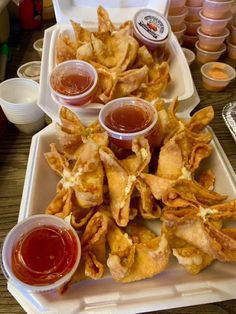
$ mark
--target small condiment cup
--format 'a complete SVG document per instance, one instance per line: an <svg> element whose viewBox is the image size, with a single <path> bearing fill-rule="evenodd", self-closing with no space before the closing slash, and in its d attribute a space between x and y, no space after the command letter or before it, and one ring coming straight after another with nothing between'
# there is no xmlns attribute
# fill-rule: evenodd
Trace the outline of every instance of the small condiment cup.
<svg viewBox="0 0 236 314"><path fill-rule="evenodd" d="M226 41L227 45L227 54L230 59L236 60L236 45L232 44L231 39L229 36Z"/></svg>
<svg viewBox="0 0 236 314"><path fill-rule="evenodd" d="M199 39L199 48L209 51L218 51L223 42L224 42L225 38L229 36L229 30L226 28L225 27L221 35L206 35L206 34L202 32L201 28L200 26L197 30L198 35Z"/></svg>
<svg viewBox="0 0 236 314"><path fill-rule="evenodd" d="M217 1L209 0L204 0L203 3L203 15L206 17L214 19L222 19L226 18L234 2L234 0Z"/></svg>
<svg viewBox="0 0 236 314"><path fill-rule="evenodd" d="M186 17L188 13L188 11L186 7L182 7L180 13L177 15L173 15L169 14L168 16L168 20L171 26L172 28L172 26L177 27L181 25L184 21L184 20Z"/></svg>
<svg viewBox="0 0 236 314"><path fill-rule="evenodd" d="M54 68L50 74L49 79L49 84L51 91L52 95L55 95L58 100L63 104L67 104L73 106L82 106L90 103L93 99L96 89L98 80L98 76L95 68L87 62L79 60L68 60L70 61L65 61L59 64ZM74 95L69 95L59 92L57 86L63 85L64 80L71 75L79 75L87 77L90 83L85 90L78 93Z"/></svg>
<svg viewBox="0 0 236 314"><path fill-rule="evenodd" d="M42 61L31 61L33 62L29 62L22 65L18 68L17 73L18 77L22 78L26 78L31 79L37 82L39 82L40 78L41 62Z"/></svg>
<svg viewBox="0 0 236 314"><path fill-rule="evenodd" d="M214 51L208 51L200 48L199 46L199 42L198 40L195 44L196 49L197 53L197 60L202 63L205 63L213 61L217 61L226 50L226 45L222 43L219 49L220 50Z"/></svg>
<svg viewBox="0 0 236 314"><path fill-rule="evenodd" d="M190 22L185 20L184 22L186 26L186 35L195 36L197 35L197 29L201 24L201 22L200 21L194 22Z"/></svg>
<svg viewBox="0 0 236 314"><path fill-rule="evenodd" d="M54 290L60 287L70 280L71 277L77 268L80 260L81 250L79 237L73 227L64 220L55 216L51 215L41 214L43 215L34 215L18 223L7 235L4 241L2 249L2 266L3 272L8 280L15 286L21 289L34 293ZM57 228L62 231L70 232L74 244L77 251L77 255L70 270L61 277L54 282L49 284L42 284L38 285L26 283L19 279L15 273L13 269L13 260L12 256L18 241L24 236L28 234L37 228L43 228L46 226L50 226ZM23 259L22 258L21 264L22 268L29 270ZM33 269L29 272L36 273Z"/></svg>
<svg viewBox="0 0 236 314"><path fill-rule="evenodd" d="M194 60L195 60L195 56L194 52L189 49L185 48L182 48L182 49L187 60L189 67Z"/></svg>
<svg viewBox="0 0 236 314"><path fill-rule="evenodd" d="M170 8L179 8L185 6L186 0L171 0L170 3Z"/></svg>
<svg viewBox="0 0 236 314"><path fill-rule="evenodd" d="M229 26L230 32L231 43L234 45L236 45L236 27L232 21Z"/></svg>
<svg viewBox="0 0 236 314"><path fill-rule="evenodd" d="M133 20L133 29L134 35L138 40L138 41L147 46L150 50L154 50L158 48L165 48L170 38L171 32L171 28L167 19L162 15L156 11L151 9L146 8L140 10L135 13Z"/></svg>
<svg viewBox="0 0 236 314"><path fill-rule="evenodd" d="M203 2L203 0L187 0L186 2L186 6L195 7L201 7Z"/></svg>
<svg viewBox="0 0 236 314"><path fill-rule="evenodd" d="M199 13L201 21L201 31L208 35L221 35L223 31L227 24L231 21L232 17L232 13L231 12L227 14L227 16L223 19L214 19L206 17L201 10Z"/></svg>
<svg viewBox="0 0 236 314"><path fill-rule="evenodd" d="M37 40L33 43L33 47L37 52L41 59L43 50L43 44L44 38L41 38Z"/></svg>
<svg viewBox="0 0 236 314"><path fill-rule="evenodd" d="M208 90L213 91L221 91L235 78L236 74L235 69L227 64L219 62L211 62L204 64L201 68L202 78L203 82L203 86Z"/></svg>
<svg viewBox="0 0 236 314"><path fill-rule="evenodd" d="M155 108L151 104L144 100L139 98L133 97L121 97L123 98L118 98L111 101L106 104L101 110L99 114L99 121L102 127L107 131L110 138L112 142L118 146L123 148L130 149L132 145L132 140L137 137L143 136L146 137L151 134L155 127L157 123L157 112ZM107 123L106 118L115 110L126 106L128 105L135 106L143 110L147 113L150 119L150 123L143 130L137 131L121 132L113 130Z"/></svg>
<svg viewBox="0 0 236 314"><path fill-rule="evenodd" d="M203 7L197 7L193 6L193 7L188 6L187 8L188 10L188 14L185 19L186 21L191 22L196 22L200 21L199 11L200 12L202 8Z"/></svg>
<svg viewBox="0 0 236 314"><path fill-rule="evenodd" d="M182 37L186 30L186 26L183 22L181 29L179 31L175 31L174 33L176 37L178 40L179 42L182 38Z"/></svg>
<svg viewBox="0 0 236 314"><path fill-rule="evenodd" d="M194 47L195 44L198 40L198 36L196 36L184 34L183 37L182 36L184 46L191 48Z"/></svg>

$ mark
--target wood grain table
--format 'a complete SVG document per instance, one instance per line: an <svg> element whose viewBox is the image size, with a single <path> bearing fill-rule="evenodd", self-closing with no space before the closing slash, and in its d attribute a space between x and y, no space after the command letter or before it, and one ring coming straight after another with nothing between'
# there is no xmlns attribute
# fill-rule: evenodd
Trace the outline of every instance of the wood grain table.
<svg viewBox="0 0 236 314"><path fill-rule="evenodd" d="M0 140L0 239L1 245L8 231L16 224L20 205L28 156L32 137L19 132L10 122ZM235 171L236 171L236 145L223 120L221 114L223 106L227 103L236 99L236 84L234 80L223 92L219 93L207 92L202 85L200 71L200 65L196 60L191 67L193 78L200 97L201 101L197 108L198 109L202 108L207 105L213 105L215 112L215 118L211 125ZM18 42L11 48L11 62L8 62L6 78L16 77L17 68L23 63L40 59L32 47L34 41L43 36L43 30L39 31L25 31ZM232 314L236 313L236 300L227 301L189 307L152 312L165 314L184 313ZM0 271L0 313L6 314L7 313L25 313L24 311L7 290L6 280ZM231 60L225 58L221 59L235 67L236 63Z"/></svg>

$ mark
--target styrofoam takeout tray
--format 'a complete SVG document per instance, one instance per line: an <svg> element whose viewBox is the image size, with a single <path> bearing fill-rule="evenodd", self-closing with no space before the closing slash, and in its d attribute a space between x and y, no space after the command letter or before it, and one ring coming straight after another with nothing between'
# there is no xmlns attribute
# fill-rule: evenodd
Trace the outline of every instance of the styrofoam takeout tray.
<svg viewBox="0 0 236 314"><path fill-rule="evenodd" d="M51 96L48 81L49 74L55 66L55 45L58 34L66 32L69 36L73 36L72 27L69 22L69 18L79 22L85 27L91 30L95 30L97 24L96 1L92 0L88 1L64 1L54 0L54 4L57 21L58 23L45 31L42 60L40 90L38 104L54 121L58 121L58 113L61 106ZM183 103L183 110L186 110L184 102L192 97L194 90L194 85L189 67L183 52L174 34L172 32L168 46L171 56L170 73L171 81L162 97L168 103L178 96L179 101ZM155 9L161 13L165 14L169 4L169 0L159 1L135 1L131 0L127 1L114 1L110 7L103 0L98 3L103 4L108 9L111 19L116 26L127 20L132 20L135 12L139 9L145 6L150 8ZM86 116L90 116L92 121L100 109L96 105L96 109L83 109L76 107L71 109L78 113L80 117ZM122 8L119 7L123 2L127 5Z"/></svg>
<svg viewBox="0 0 236 314"><path fill-rule="evenodd" d="M236 283L235 264L215 262L205 270L195 276L189 274L173 259L165 271L153 278L127 284L117 283L108 276L97 281L91 280L82 281L72 286L65 295L61 296L56 292L33 294L18 289L8 282L8 289L28 314L54 314L97 313L106 314L134 313L207 303L236 298ZM49 143L57 142L54 122L34 136L32 141L19 216L19 221L31 215L42 213L55 195L56 187L59 178L49 167L43 153L50 151ZM215 135L212 144L214 151L211 157L203 163L202 168L211 168L216 176L216 191L228 195L230 199L236 197L236 176ZM159 232L159 226L156 222L148 226Z"/></svg>

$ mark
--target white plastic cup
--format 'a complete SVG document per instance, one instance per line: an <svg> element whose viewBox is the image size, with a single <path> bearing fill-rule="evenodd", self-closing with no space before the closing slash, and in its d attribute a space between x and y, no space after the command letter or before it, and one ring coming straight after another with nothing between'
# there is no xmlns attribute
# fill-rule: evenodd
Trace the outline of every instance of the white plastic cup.
<svg viewBox="0 0 236 314"><path fill-rule="evenodd" d="M4 241L2 249L2 268L3 272L8 280L16 287L34 293L49 291L56 289L68 282L77 268L79 264L81 253L81 247L79 238L76 232L71 225L64 220L58 217L51 215L43 214L41 215L34 215L24 220L19 223L9 232ZM32 285L25 283L16 277L12 269L12 252L18 240L23 236L32 230L41 226L53 226L62 229L69 230L72 234L76 242L78 253L76 260L71 270L62 277L53 283L49 284L41 285Z"/></svg>
<svg viewBox="0 0 236 314"><path fill-rule="evenodd" d="M15 124L27 124L32 123L39 120L44 117L44 113L37 104L38 93L39 89L39 84L31 79L21 78L15 78L6 80L0 84L0 104L6 116L9 121Z"/></svg>

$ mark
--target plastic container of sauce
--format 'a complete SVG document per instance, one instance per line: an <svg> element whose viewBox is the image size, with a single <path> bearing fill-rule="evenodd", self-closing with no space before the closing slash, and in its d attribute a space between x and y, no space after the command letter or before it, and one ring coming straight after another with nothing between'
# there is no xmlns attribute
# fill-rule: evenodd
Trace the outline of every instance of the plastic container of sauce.
<svg viewBox="0 0 236 314"><path fill-rule="evenodd" d="M200 7L192 6L194 7L189 6L187 7L188 11L188 14L185 19L190 22L196 22L200 21L200 18L199 13L202 8L200 5Z"/></svg>
<svg viewBox="0 0 236 314"><path fill-rule="evenodd" d="M208 51L200 48L199 45L199 41L197 41L195 45L197 54L197 60L202 63L210 62L213 61L217 61L226 50L226 45L223 43L217 51Z"/></svg>
<svg viewBox="0 0 236 314"><path fill-rule="evenodd" d="M164 48L169 40L171 32L171 28L169 24L167 19L162 15L156 11L151 9L145 8L147 9L142 9L136 12L133 19L134 35L138 41L147 46L148 49L153 50L157 48Z"/></svg>
<svg viewBox="0 0 236 314"><path fill-rule="evenodd" d="M41 38L37 40L33 43L33 47L37 52L40 58L42 57L43 48L43 44L44 38Z"/></svg>
<svg viewBox="0 0 236 314"><path fill-rule="evenodd" d="M39 82L40 78L41 65L41 61L31 61L33 62L29 62L22 65L18 68L17 73L18 77L24 78L28 78L33 80L37 82Z"/></svg>
<svg viewBox="0 0 236 314"><path fill-rule="evenodd" d="M142 136L146 137L151 134L154 130L157 123L157 112L155 108L150 104L144 100L138 98L132 97L125 97L121 98L118 98L106 104L101 110L99 114L99 121L103 128L107 131L112 142L119 147L123 148L130 149L132 145L132 140L137 137Z"/></svg>
<svg viewBox="0 0 236 314"><path fill-rule="evenodd" d="M216 1L208 0L204 0L203 3L203 15L206 17L216 19L222 19L226 18L234 2L234 0Z"/></svg>
<svg viewBox="0 0 236 314"><path fill-rule="evenodd" d="M221 35L223 31L227 24L231 21L232 17L232 13L230 12L227 14L225 18L221 19L217 19L209 18L204 15L202 9L199 13L201 21L201 31L208 35Z"/></svg>
<svg viewBox="0 0 236 314"><path fill-rule="evenodd" d="M236 60L236 45L233 44L232 41L231 37L228 37L226 41L227 43L227 54L230 59Z"/></svg>
<svg viewBox="0 0 236 314"><path fill-rule="evenodd" d="M201 68L201 69L203 85L207 90L212 91L221 91L234 79L236 74L235 69L227 64L219 62L211 62L204 64Z"/></svg>
<svg viewBox="0 0 236 314"><path fill-rule="evenodd" d="M182 38L183 38L183 45L190 48L194 47L195 43L198 41L198 36L184 34Z"/></svg>
<svg viewBox="0 0 236 314"><path fill-rule="evenodd" d="M55 216L42 214L44 215L35 215L28 218L19 223L10 231L5 239L2 250L2 259L3 271L8 279L16 286L31 292L40 292L52 290L58 288L69 280L79 264L81 251L79 237L73 228L62 219Z"/></svg>
<svg viewBox="0 0 236 314"><path fill-rule="evenodd" d="M182 49L187 60L189 67L195 59L195 55L194 52L186 48L182 48Z"/></svg>
<svg viewBox="0 0 236 314"><path fill-rule="evenodd" d="M186 26L186 35L195 36L197 35L197 31L198 27L202 24L201 23L200 21L193 22L189 22L185 20L184 22Z"/></svg>
<svg viewBox="0 0 236 314"><path fill-rule="evenodd" d="M181 25L184 21L184 20L186 17L188 13L188 9L185 7L181 7L181 9L178 13L174 13L171 11L169 11L168 20L172 28L174 26L175 28Z"/></svg>
<svg viewBox="0 0 236 314"><path fill-rule="evenodd" d="M236 23L235 26L233 22L231 22L230 25L230 31L231 43L234 45L236 45Z"/></svg>
<svg viewBox="0 0 236 314"><path fill-rule="evenodd" d="M186 2L186 6L197 7L198 7L202 6L203 2L203 0L187 0Z"/></svg>
<svg viewBox="0 0 236 314"><path fill-rule="evenodd" d="M91 102L94 96L96 89L98 78L97 73L94 67L88 63L84 61L78 60L70 60L61 63L54 68L50 75L49 79L49 83L51 90L52 95L58 99L62 104L66 104L76 106L82 106Z"/></svg>
<svg viewBox="0 0 236 314"><path fill-rule="evenodd" d="M199 47L204 50L211 51L218 51L223 42L224 42L225 38L229 36L229 31L226 27L223 31L221 35L206 35L206 34L202 32L201 28L200 26L197 30L197 31L199 38Z"/></svg>

